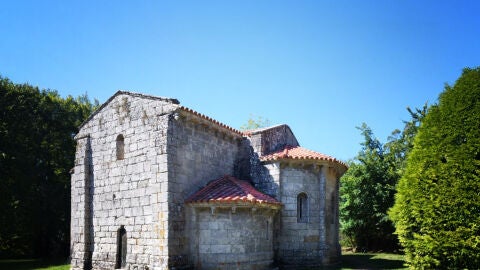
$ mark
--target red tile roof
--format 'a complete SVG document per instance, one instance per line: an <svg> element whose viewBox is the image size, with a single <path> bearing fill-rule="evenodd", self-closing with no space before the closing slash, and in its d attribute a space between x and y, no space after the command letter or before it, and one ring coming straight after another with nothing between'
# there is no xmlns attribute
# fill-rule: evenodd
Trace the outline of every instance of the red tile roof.
<svg viewBox="0 0 480 270"><path fill-rule="evenodd" d="M267 204L280 205L280 202L273 198L257 190L247 181L237 179L232 176L226 175L221 178L212 181L206 186L186 199L186 203L228 203L245 202L255 204Z"/></svg>
<svg viewBox="0 0 480 270"><path fill-rule="evenodd" d="M262 161L271 161L284 159L307 160L317 160L328 161L338 163L346 167L348 166L344 162L340 161L333 157L320 153L310 150L304 148L299 146L285 146L285 148L267 155L261 156L260 159Z"/></svg>

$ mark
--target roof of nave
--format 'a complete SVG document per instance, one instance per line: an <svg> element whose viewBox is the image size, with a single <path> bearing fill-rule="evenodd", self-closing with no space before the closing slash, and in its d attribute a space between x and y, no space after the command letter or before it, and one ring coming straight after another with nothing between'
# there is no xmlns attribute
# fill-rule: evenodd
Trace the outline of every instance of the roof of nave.
<svg viewBox="0 0 480 270"><path fill-rule="evenodd" d="M106 101L81 124L79 128L80 129L97 114L119 95L126 95L146 99L162 101L173 104L178 106L177 110L192 115L197 118L205 120L206 122L218 127L237 136L244 136L249 137L253 135L269 131L270 130L283 127L291 133L293 134L289 126L284 124L251 130L242 132L216 120L187 107L181 106L179 101L177 99L165 97L160 97L125 91L118 91ZM285 148L270 154L260 157L260 161L270 161L286 159L307 160L317 160L335 162L347 168L346 164L330 156L312 151L298 146L286 146Z"/></svg>
<svg viewBox="0 0 480 270"><path fill-rule="evenodd" d="M79 130L80 129L97 114L105 107L115 98L120 95L126 95L134 97L137 97L145 99L156 100L171 103L180 106L178 108L183 111L205 120L213 124L223 128L239 135L243 135L243 133L235 129L212 118L207 116L187 107L179 105L181 103L177 99L165 97L160 97L127 91L119 90L105 102L94 112L79 126Z"/></svg>
<svg viewBox="0 0 480 270"><path fill-rule="evenodd" d="M282 204L275 199L255 189L249 182L235 178L235 177L227 175L212 181L203 188L190 196L185 202L190 204L199 203L241 203L260 204L278 205Z"/></svg>
<svg viewBox="0 0 480 270"><path fill-rule="evenodd" d="M190 113L194 115L210 122L214 124L224 128L239 135L243 135L243 133L238 130L233 128L214 119L210 117L200 113L192 109L182 106L180 106L180 109L186 112Z"/></svg>

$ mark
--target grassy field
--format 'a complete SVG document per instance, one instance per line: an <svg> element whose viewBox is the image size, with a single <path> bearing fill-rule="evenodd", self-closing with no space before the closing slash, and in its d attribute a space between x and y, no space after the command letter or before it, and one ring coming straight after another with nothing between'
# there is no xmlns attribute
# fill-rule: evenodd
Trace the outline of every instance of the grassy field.
<svg viewBox="0 0 480 270"><path fill-rule="evenodd" d="M71 266L67 263L62 261L45 261L30 259L25 260L0 260L0 270L69 270Z"/></svg>
<svg viewBox="0 0 480 270"><path fill-rule="evenodd" d="M340 265L322 268L325 270L335 270L340 269L344 270L351 269L407 269L404 265L404 256L402 255L386 253L344 253L342 256L342 262ZM69 270L70 265L63 262L47 262L36 260L0 260L0 270ZM308 270L314 270L313 268Z"/></svg>

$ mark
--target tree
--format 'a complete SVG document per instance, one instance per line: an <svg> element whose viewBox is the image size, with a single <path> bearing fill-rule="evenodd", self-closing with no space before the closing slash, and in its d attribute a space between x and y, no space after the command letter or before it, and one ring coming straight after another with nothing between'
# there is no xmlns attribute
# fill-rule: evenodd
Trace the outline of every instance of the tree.
<svg viewBox="0 0 480 270"><path fill-rule="evenodd" d="M250 116L250 117L247 122L247 123L241 126L240 129L240 130L244 131L248 130L252 130L256 129L270 126L271 124L270 120L267 119L260 116L257 116L255 119L255 116L251 115Z"/></svg>
<svg viewBox="0 0 480 270"><path fill-rule="evenodd" d="M40 257L68 255L69 243L70 195L70 170L73 166L75 147L73 136L77 131L77 127L88 117L98 103L92 104L86 95L75 99L71 97L61 98L55 91L39 89L26 84L15 84L5 78L0 77L0 237L0 256L29 256Z"/></svg>
<svg viewBox="0 0 480 270"><path fill-rule="evenodd" d="M413 140L421 120L425 114L427 107L426 103L422 109L411 110L407 108L411 116L411 121L404 121L404 131L397 130L393 131L386 144L382 144L373 134L372 130L364 123L359 129L364 137L363 147L355 159L349 163L349 169L341 179L340 196L340 215L342 234L352 247L367 250L394 250L398 248L397 237L393 234L394 228L387 214L388 209L393 206L395 186L403 173L406 158L413 147Z"/></svg>
<svg viewBox="0 0 480 270"><path fill-rule="evenodd" d="M411 267L427 269L437 268L476 269L480 264L480 115L480 68L464 69L462 74L453 87L446 85L444 92L440 94L438 104L431 107L423 120L414 141L414 147L407 160L406 170L398 184L395 204L388 214L394 222L399 239L405 250L407 262Z"/></svg>
<svg viewBox="0 0 480 270"><path fill-rule="evenodd" d="M362 144L363 148L356 158L356 162L350 162L350 167L346 174L341 178L341 184L340 191L341 197L340 214L342 235L347 238L354 247L364 250L390 250L396 248L396 240L393 234L393 226L389 220L387 214L387 210L392 206L393 202L394 188L398 177L390 171L387 163L383 145L375 138L371 129L364 123L360 129L365 140Z"/></svg>

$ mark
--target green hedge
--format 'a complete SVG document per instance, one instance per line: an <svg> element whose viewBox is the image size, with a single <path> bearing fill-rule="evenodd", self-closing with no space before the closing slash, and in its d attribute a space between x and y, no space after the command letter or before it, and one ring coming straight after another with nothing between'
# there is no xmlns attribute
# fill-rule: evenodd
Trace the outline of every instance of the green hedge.
<svg viewBox="0 0 480 270"><path fill-rule="evenodd" d="M453 87L447 85L444 92L440 95L438 104L431 107L423 120L415 140L414 148L408 158L406 172L398 183L395 205L390 211L390 215L395 224L399 240L404 247L408 264L414 268L462 268L477 269L480 265L480 68L465 69Z"/></svg>

